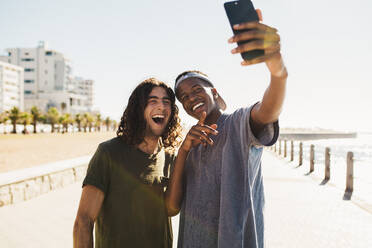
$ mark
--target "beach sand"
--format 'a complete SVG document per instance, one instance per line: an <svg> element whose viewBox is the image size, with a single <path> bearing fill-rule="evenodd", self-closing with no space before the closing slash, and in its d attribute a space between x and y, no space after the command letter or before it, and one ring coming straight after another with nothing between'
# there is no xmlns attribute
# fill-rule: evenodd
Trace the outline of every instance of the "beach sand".
<svg viewBox="0 0 372 248"><path fill-rule="evenodd" d="M49 133L31 134L27 135L17 134L0 135L0 173L27 168L55 161L70 159L82 156L93 154L100 143L116 136L115 132L94 132L92 133L64 133L66 134L57 133L53 134Z"/></svg>

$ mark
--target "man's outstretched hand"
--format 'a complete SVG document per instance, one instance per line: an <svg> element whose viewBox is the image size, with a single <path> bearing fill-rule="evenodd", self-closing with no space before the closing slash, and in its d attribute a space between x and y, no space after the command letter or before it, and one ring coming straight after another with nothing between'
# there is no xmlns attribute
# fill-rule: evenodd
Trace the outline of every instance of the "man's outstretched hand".
<svg viewBox="0 0 372 248"><path fill-rule="evenodd" d="M249 22L238 24L233 27L236 30L242 30L251 29L233 36L227 41L230 43L240 42L244 42L249 41L249 42L242 44L230 51L234 54L241 53L259 49L264 51L264 55L258 57L251 60L246 60L241 63L243 66L261 63L261 62L265 62L272 76L281 77L286 75L286 71L285 68L280 51L280 36L277 29L264 24L260 22ZM256 10L260 18L260 21L262 21L262 15L260 10Z"/></svg>

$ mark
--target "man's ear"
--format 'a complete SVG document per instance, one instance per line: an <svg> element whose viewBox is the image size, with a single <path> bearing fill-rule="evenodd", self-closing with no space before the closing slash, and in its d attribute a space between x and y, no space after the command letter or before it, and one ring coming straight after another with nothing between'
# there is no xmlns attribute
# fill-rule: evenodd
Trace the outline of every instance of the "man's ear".
<svg viewBox="0 0 372 248"><path fill-rule="evenodd" d="M218 93L216 89L217 88L212 88L211 91L214 98L215 99L219 98L218 97Z"/></svg>

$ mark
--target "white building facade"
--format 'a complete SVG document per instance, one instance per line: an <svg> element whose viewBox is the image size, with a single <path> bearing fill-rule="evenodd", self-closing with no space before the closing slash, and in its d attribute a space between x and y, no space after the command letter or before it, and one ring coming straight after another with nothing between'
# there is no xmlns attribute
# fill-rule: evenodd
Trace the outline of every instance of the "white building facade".
<svg viewBox="0 0 372 248"><path fill-rule="evenodd" d="M91 113L93 111L92 106L93 108L94 100L94 81L92 80L87 80L80 77L74 77L71 82L73 84L70 88L70 92L72 92L78 95L84 96L86 100L82 103L86 109L87 108Z"/></svg>
<svg viewBox="0 0 372 248"><path fill-rule="evenodd" d="M45 42L40 42L36 48L12 48L6 49L8 56L4 56L0 57L1 60L6 60L10 63L20 66L24 68L24 102L26 110L30 110L33 105L39 107L42 111L46 111L51 107L56 107L59 111L73 113L89 112L93 107L89 105L90 101L88 94L83 94L76 89L72 88L74 79L72 75L72 67L70 61L65 58L63 54L48 48Z"/></svg>
<svg viewBox="0 0 372 248"><path fill-rule="evenodd" d="M22 67L17 66L4 62L0 62L0 113L7 111L14 107L19 108L22 112L24 109L24 87L23 89L24 83L24 72Z"/></svg>

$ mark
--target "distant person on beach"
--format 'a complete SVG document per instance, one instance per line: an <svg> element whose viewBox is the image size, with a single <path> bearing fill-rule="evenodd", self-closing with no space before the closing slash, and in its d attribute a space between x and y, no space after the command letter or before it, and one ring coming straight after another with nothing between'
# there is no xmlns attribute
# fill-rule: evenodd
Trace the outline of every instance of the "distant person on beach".
<svg viewBox="0 0 372 248"><path fill-rule="evenodd" d="M284 101L287 76L287 71L280 52L280 38L276 29L259 22L241 23L233 28L241 30L251 29L229 39L230 43L258 39L239 46L231 53L240 53L257 49L261 49L265 51L264 55L250 61L244 61L241 65L250 65L265 62L271 76L270 82L261 101L250 106L238 109L230 115L222 112L226 108L226 104L210 79L204 73L197 71L187 71L182 73L176 78L174 86L177 98L182 104L185 112L199 121L191 128L179 149L166 195L166 204L171 215L175 215L181 211L178 244L178 248L193 248L198 247L207 248L264 247L264 221L263 217L264 199L263 183L261 165L262 146L272 146L276 141L279 134L278 118ZM238 92L249 85L249 79L245 79L242 86L235 86Z"/></svg>
<svg viewBox="0 0 372 248"><path fill-rule="evenodd" d="M181 129L178 114L178 109L175 103L175 96L172 89L164 83L155 79L151 78L138 85L131 95L121 120L117 133L117 137L100 144L89 164L86 177L83 182L83 189L73 232L74 248L93 247L93 227L95 227L95 247L99 248L140 247L144 248L157 247L172 248L172 233L170 223L164 200L164 194L174 157L173 150L177 145Z"/></svg>

